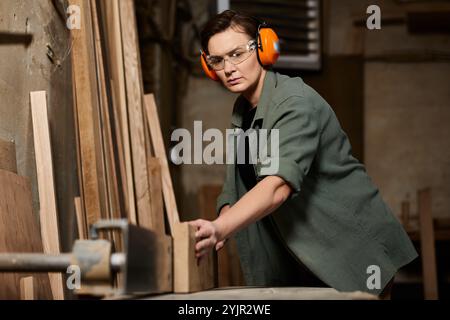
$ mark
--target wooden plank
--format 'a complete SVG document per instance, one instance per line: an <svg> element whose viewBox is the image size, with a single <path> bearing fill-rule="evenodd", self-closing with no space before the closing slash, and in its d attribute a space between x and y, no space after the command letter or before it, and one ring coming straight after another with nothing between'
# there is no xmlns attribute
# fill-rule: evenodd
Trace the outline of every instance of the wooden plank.
<svg viewBox="0 0 450 320"><path fill-rule="evenodd" d="M186 223L178 223L173 226L174 270L174 293L188 293L206 290L210 289L214 287L213 257L212 252L207 256L202 258L199 263L195 256L195 246L196 242L195 235L195 228Z"/></svg>
<svg viewBox="0 0 450 320"><path fill-rule="evenodd" d="M155 287L154 294L168 293L173 292L174 279L173 274L173 261L174 257L173 250L173 241L172 237L157 232L157 240L158 242L157 249L153 258L155 262L155 268L157 276Z"/></svg>
<svg viewBox="0 0 450 320"><path fill-rule="evenodd" d="M33 213L31 188L29 179L4 170L0 170L0 252L13 253L43 253L42 242L37 217ZM8 299L20 299L20 278L31 275L35 278L37 291L36 296L40 299L52 299L52 294L48 274L12 274L0 273L0 300Z"/></svg>
<svg viewBox="0 0 450 320"><path fill-rule="evenodd" d="M86 224L85 215L83 211L81 203L81 198L77 196L74 200L75 209L77 224L79 239L83 240L87 240L88 238L88 232Z"/></svg>
<svg viewBox="0 0 450 320"><path fill-rule="evenodd" d="M159 158L161 163L162 184L165 207L172 235L174 231L174 226L180 222L175 196L169 169L168 160L163 139L161 128L160 126L158 112L153 94L145 95L144 102L145 100L145 111L151 134L153 149L154 147L155 156Z"/></svg>
<svg viewBox="0 0 450 320"><path fill-rule="evenodd" d="M86 0L69 0L69 5L75 5L81 8L82 20L82 25L80 29L71 29L72 41L72 66L74 81L75 92L74 99L76 104L78 123L81 165L82 183L82 202L84 203L88 226L102 218L102 211L100 191L99 168L101 160L98 156L97 151L101 149L98 143L98 129L95 123L98 101L96 94L95 73L95 69L93 65L94 57L89 39L92 38L89 11L90 13L89 2Z"/></svg>
<svg viewBox="0 0 450 320"><path fill-rule="evenodd" d="M160 234L165 234L164 211L162 185L161 166L160 162L158 158L149 158L148 161L149 183L149 187L151 203L151 209L149 214L141 215L139 217L140 225L147 228L151 229L156 232Z"/></svg>
<svg viewBox="0 0 450 320"><path fill-rule="evenodd" d="M422 268L424 287L424 298L427 300L438 300L438 290L437 273L435 249L435 242L433 222L431 207L431 190L428 188L418 191L418 204L420 228L420 240L421 248Z"/></svg>
<svg viewBox="0 0 450 320"><path fill-rule="evenodd" d="M16 151L14 142L11 142L0 139L0 169L1 169L12 172L17 173L16 155Z"/></svg>
<svg viewBox="0 0 450 320"><path fill-rule="evenodd" d="M112 89L114 117L119 121L115 123L115 127L120 147L123 143L123 165L125 170L122 169L122 180L125 184L124 191L126 194L125 210L130 223L137 224L137 219L135 202L132 165L130 139L125 84L124 63L122 43L122 35L119 5L119 0L109 0L101 2L105 9L105 23L107 32L108 46L108 57L109 67L111 71L111 84ZM122 142L120 144L120 137Z"/></svg>
<svg viewBox="0 0 450 320"><path fill-rule="evenodd" d="M99 17L97 8L97 4L95 0L91 0L94 34L94 39L96 56L97 76L100 99L100 121L102 126L103 150L105 156L104 163L105 161L106 183L108 199L107 203L108 213L108 218L117 219L121 219L121 212L119 200L118 182L116 168L115 150L114 148L111 127L110 106L111 101L107 91L107 85L105 77L105 68L102 41L101 39Z"/></svg>
<svg viewBox="0 0 450 320"><path fill-rule="evenodd" d="M74 125L75 136L76 144L77 168L78 184L80 194L79 201L77 205L77 199L74 199L75 210L76 218L77 216L78 229L80 232L80 227L79 223L83 223L85 224L87 230L87 219L85 211L84 192L83 188L84 184L83 182L82 165L81 156L80 139L80 135L78 117L78 111L76 99L76 90L75 85L72 86L74 103L73 102ZM72 83L75 84L74 72L72 72ZM79 217L80 213L83 216ZM82 235L80 234L80 240ZM82 220L79 222L78 219ZM79 208L76 207L79 205Z"/></svg>
<svg viewBox="0 0 450 320"><path fill-rule="evenodd" d="M44 252L50 254L60 254L59 232L54 181L53 166L49 127L47 112L46 91L39 92L31 92L30 96L31 100L31 104L34 139L34 145L36 160L37 176L40 206L40 213L41 233L43 244ZM51 274L50 279L53 296L56 300L64 299L64 292L62 282L62 276L59 274Z"/></svg>
<svg viewBox="0 0 450 320"><path fill-rule="evenodd" d="M109 198L107 180L108 173L106 172L105 147L102 133L103 127L101 112L102 97L101 96L101 87L99 83L100 76L98 70L97 49L96 47L93 8L91 4L96 3L92 0L88 0L86 3L86 10L84 13L85 23L85 27L87 30L86 44L88 48L91 60L89 60L87 65L89 66L94 103L92 105L92 112L94 127L94 133L93 140L96 147L95 150L98 161L96 162L97 170L97 181L99 185L100 213L100 217L103 219L110 219L110 209L108 200Z"/></svg>
<svg viewBox="0 0 450 320"><path fill-rule="evenodd" d="M165 234L164 213L162 187L161 166L158 158L148 158L149 187L151 202L151 210L148 214L142 215L140 212L139 219L140 226L150 229L155 233L160 244L154 258L156 264L156 269L159 276L157 280L155 293L164 293L173 292L173 239Z"/></svg>
<svg viewBox="0 0 450 320"><path fill-rule="evenodd" d="M138 215L150 213L150 196L148 182L148 177L145 136L144 127L143 104L143 86L141 72L136 20L133 0L121 0L119 3L121 24L125 73L125 79L130 130L132 158L136 201Z"/></svg>
<svg viewBox="0 0 450 320"><path fill-rule="evenodd" d="M28 300L28 301L32 300L36 300L35 288L34 283L34 278L32 277L24 277L20 279L20 288L21 296L20 300Z"/></svg>
<svg viewBox="0 0 450 320"><path fill-rule="evenodd" d="M40 214L41 234L43 245L44 253L49 254L58 254L61 252L60 248L59 231L55 190L51 142L47 110L46 91L38 91L30 93L34 140L34 147L36 160L37 178L40 206ZM64 299L64 294L62 274L50 274L50 279L54 300L60 300Z"/></svg>
<svg viewBox="0 0 450 320"><path fill-rule="evenodd" d="M131 154L125 155L125 148L121 128L119 111L114 92L112 94L112 106L114 126L114 137L117 150L117 159L120 176L120 190L123 200L120 202L122 211L122 218L126 217L135 224L137 220L136 216L134 194L133 178L132 174L131 159ZM111 80L111 88L114 88L114 84Z"/></svg>

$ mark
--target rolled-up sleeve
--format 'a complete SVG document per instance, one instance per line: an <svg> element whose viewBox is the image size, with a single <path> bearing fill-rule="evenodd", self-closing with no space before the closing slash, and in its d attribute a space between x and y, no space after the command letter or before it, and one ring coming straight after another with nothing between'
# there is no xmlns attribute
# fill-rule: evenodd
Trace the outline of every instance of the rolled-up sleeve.
<svg viewBox="0 0 450 320"><path fill-rule="evenodd" d="M256 170L258 181L262 180L265 176L279 176L290 185L293 190L292 196L297 195L300 191L305 176L309 173L319 145L321 127L319 113L312 103L302 96L291 96L273 109L272 113L271 121L269 125L270 130L268 136L267 148L262 157L258 159L256 166ZM275 135L274 130L278 130L277 135L279 139L274 139Z"/></svg>

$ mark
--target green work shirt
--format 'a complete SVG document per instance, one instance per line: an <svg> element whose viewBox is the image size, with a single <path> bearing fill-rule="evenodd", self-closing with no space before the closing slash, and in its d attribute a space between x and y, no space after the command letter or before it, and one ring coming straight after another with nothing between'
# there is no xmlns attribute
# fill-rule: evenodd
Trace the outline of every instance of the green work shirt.
<svg viewBox="0 0 450 320"><path fill-rule="evenodd" d="M279 164L277 171L270 175L282 177L292 188L293 192L288 200L270 215L251 225L235 235L244 276L248 285L265 286L293 286L302 285L301 266L305 266L326 284L340 291L364 291L378 295L399 269L417 257L417 253L404 229L383 200L379 191L369 177L363 165L352 155L350 143L331 107L316 91L307 85L298 77L292 78L268 70L252 127L255 131L278 129L279 139L279 151L275 158ZM217 201L217 213L226 204L233 206L247 191L235 164L228 164L223 190ZM243 115L248 108L248 101L241 95L236 101L232 116L232 129L241 128ZM262 169L266 162L258 160L254 165L256 177L259 182L266 176ZM273 160L270 146L265 160Z"/></svg>

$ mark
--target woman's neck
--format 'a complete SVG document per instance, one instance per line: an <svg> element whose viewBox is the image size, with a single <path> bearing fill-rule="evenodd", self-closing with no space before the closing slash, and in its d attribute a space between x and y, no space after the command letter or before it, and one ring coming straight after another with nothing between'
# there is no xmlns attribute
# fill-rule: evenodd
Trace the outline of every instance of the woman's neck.
<svg viewBox="0 0 450 320"><path fill-rule="evenodd" d="M243 96L247 99L251 106L251 108L253 108L257 106L261 95L264 83L265 78L267 71L263 69L258 80L255 85L250 88L245 92L244 91Z"/></svg>

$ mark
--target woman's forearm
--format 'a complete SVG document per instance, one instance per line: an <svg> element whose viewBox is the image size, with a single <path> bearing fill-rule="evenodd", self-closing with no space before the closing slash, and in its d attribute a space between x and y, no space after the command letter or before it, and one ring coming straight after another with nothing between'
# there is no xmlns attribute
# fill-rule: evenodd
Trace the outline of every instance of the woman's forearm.
<svg viewBox="0 0 450 320"><path fill-rule="evenodd" d="M275 176L268 176L260 182L240 199L233 207L226 206L221 210L220 215L214 222L219 231L221 240L228 238L237 232L251 224L263 218L274 211L277 208L290 196L291 189L282 178Z"/></svg>

